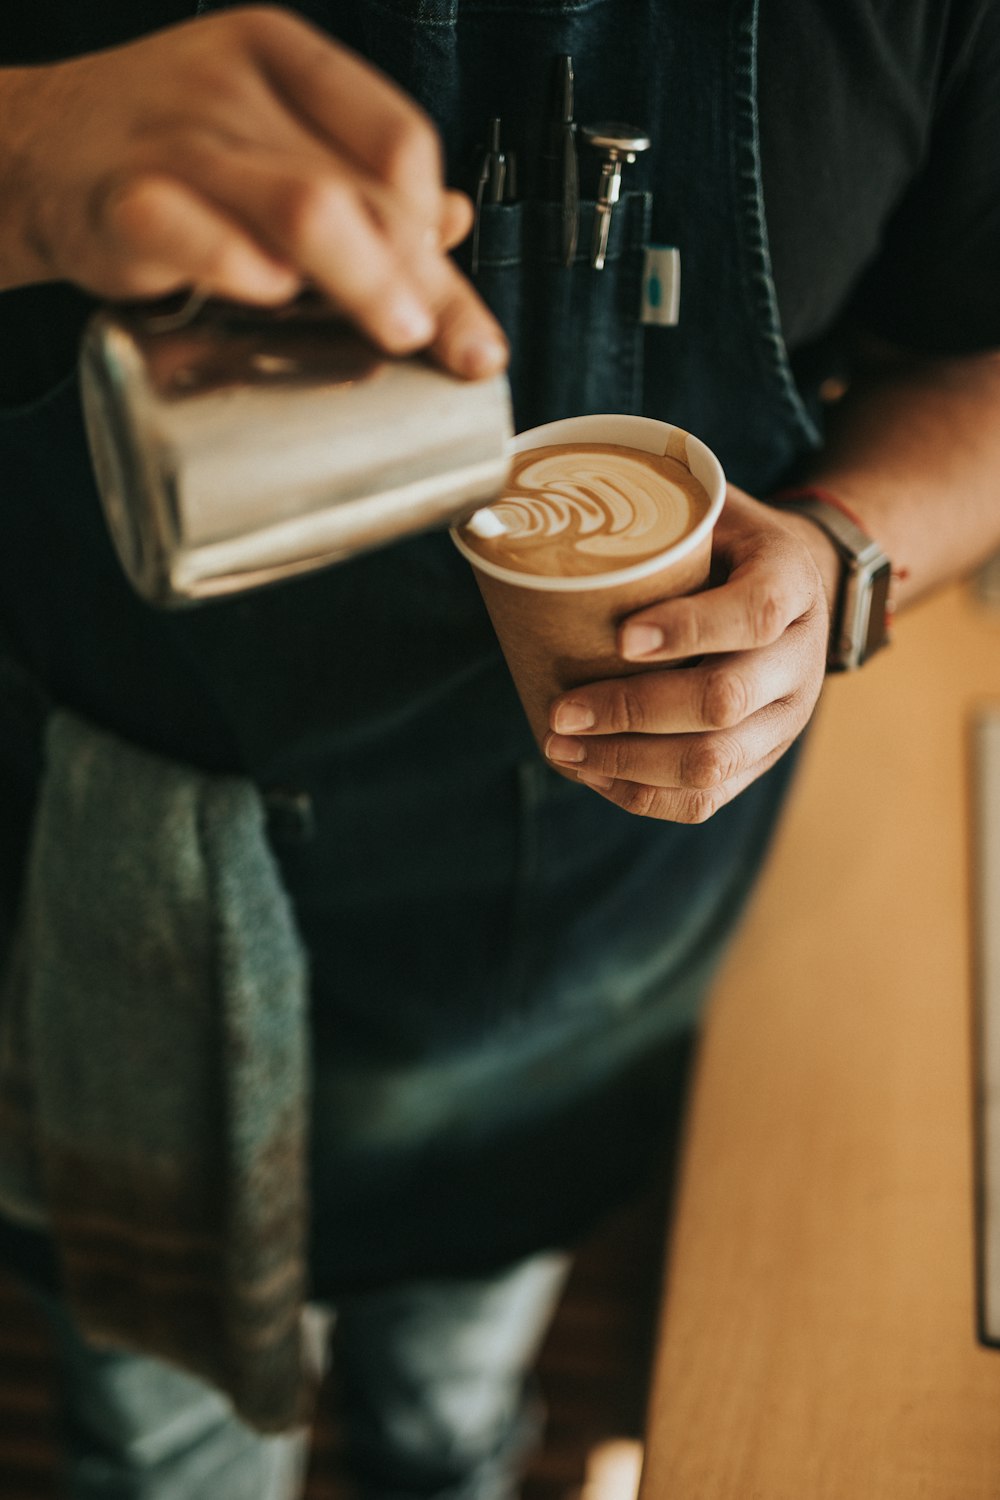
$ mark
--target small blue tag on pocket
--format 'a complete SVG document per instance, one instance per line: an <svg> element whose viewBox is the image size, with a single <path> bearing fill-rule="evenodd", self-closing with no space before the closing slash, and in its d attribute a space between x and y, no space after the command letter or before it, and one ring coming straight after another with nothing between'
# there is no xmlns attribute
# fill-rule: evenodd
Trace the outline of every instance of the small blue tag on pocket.
<svg viewBox="0 0 1000 1500"><path fill-rule="evenodd" d="M663 326L675 326L679 320L680 286L680 251L676 246L652 245L645 250L641 300L640 323L644 325Z"/></svg>

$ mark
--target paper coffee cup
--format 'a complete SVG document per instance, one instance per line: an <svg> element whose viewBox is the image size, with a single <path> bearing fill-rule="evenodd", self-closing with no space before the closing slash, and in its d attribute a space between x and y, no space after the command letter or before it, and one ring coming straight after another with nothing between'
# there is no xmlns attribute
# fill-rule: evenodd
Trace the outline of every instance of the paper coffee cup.
<svg viewBox="0 0 1000 1500"><path fill-rule="evenodd" d="M522 433L513 441L512 454L543 446L589 442L609 443L679 460L707 492L708 510L690 532L664 551L633 565L598 574L549 576L522 572L500 566L467 545L458 526L451 533L456 546L471 564L534 735L540 746L548 733L552 700L570 688L611 677L628 675L654 668L622 660L616 649L617 627L626 616L664 599L698 591L708 581L713 531L725 500L726 481L720 462L703 442L678 427L654 419L624 415L593 415L554 422Z"/></svg>

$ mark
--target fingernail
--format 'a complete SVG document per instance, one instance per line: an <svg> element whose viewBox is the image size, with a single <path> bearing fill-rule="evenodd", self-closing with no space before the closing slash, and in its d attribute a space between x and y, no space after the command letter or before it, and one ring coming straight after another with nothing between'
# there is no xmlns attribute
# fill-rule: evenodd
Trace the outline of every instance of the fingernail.
<svg viewBox="0 0 1000 1500"><path fill-rule="evenodd" d="M263 295L276 301L290 300L301 289L301 278L293 271L275 266L271 266L264 263L254 279Z"/></svg>
<svg viewBox="0 0 1000 1500"><path fill-rule="evenodd" d="M559 705L556 711L554 721L554 729L560 733L571 734L588 729L594 726L596 722L596 715L583 704L571 701Z"/></svg>
<svg viewBox="0 0 1000 1500"><path fill-rule="evenodd" d="M454 357L460 372L470 378L480 378L499 372L506 364L508 356L507 344L500 338L482 334L472 337L460 343L455 350Z"/></svg>
<svg viewBox="0 0 1000 1500"><path fill-rule="evenodd" d="M546 756L553 760L566 763L580 763L586 758L586 751L582 742L576 739L563 737L556 734L549 734L546 740L544 748Z"/></svg>
<svg viewBox="0 0 1000 1500"><path fill-rule="evenodd" d="M622 637L621 653L623 657L630 659L644 656L661 648L664 643L664 633L660 628L644 624L628 625L624 630Z"/></svg>
<svg viewBox="0 0 1000 1500"><path fill-rule="evenodd" d="M405 291L396 294L390 306L389 315L393 331L398 338L407 342L418 343L429 341L433 334L435 325L428 311L416 297Z"/></svg>
<svg viewBox="0 0 1000 1500"><path fill-rule="evenodd" d="M601 774L581 771L576 771L577 780L587 785L602 790L607 790L613 786L613 779Z"/></svg>

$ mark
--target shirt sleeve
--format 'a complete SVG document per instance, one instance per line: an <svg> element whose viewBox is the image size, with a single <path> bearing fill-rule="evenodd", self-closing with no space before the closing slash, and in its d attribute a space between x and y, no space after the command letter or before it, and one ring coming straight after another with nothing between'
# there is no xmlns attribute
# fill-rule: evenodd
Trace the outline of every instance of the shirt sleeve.
<svg viewBox="0 0 1000 1500"><path fill-rule="evenodd" d="M860 286L855 312L867 327L895 343L929 353L960 353L1000 346L1000 2L983 0L960 40L952 63L943 75L922 167L890 219L880 252Z"/></svg>

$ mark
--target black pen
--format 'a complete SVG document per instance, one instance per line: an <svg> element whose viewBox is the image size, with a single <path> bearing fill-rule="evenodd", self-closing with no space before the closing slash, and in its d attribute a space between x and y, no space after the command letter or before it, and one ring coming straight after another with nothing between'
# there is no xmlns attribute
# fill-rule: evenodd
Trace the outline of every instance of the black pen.
<svg viewBox="0 0 1000 1500"><path fill-rule="evenodd" d="M575 81L572 56L562 55L556 59L552 99L551 148L549 154L552 167L551 197L560 204L561 247L563 264L570 267L574 259L577 243L579 207L579 186L576 141L574 90Z"/></svg>
<svg viewBox="0 0 1000 1500"><path fill-rule="evenodd" d="M485 203L493 205L511 201L516 197L516 160L513 152L505 152L501 146L501 117L494 117L489 121L486 149L480 165L475 191L474 202L475 211L471 263L472 275L477 274L479 263L479 239L482 207Z"/></svg>

